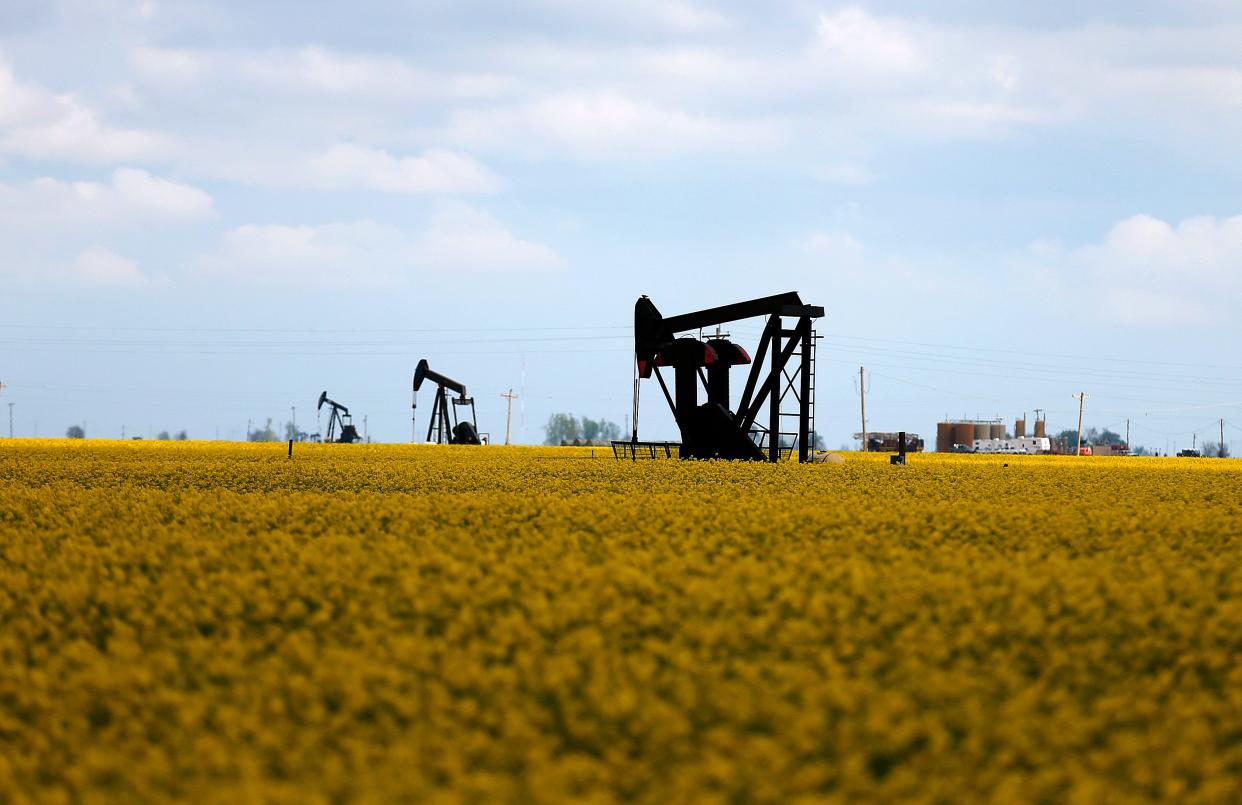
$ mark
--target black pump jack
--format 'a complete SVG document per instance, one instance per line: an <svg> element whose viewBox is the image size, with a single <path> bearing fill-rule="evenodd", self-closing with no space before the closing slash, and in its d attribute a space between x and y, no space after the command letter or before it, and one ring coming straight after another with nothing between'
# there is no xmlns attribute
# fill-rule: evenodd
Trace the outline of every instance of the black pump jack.
<svg viewBox="0 0 1242 805"><path fill-rule="evenodd" d="M797 430L783 432L794 437L798 462L810 459L814 409L814 319L824 316L823 307L804 304L796 292L790 292L664 318L646 295L639 298L635 306L635 360L633 445L638 446L638 405L640 380L655 375L682 434L680 458L715 458L778 462L781 454L782 417L797 417ZM768 317L754 360L742 347L722 337L703 339L675 335L759 316ZM751 365L737 408L730 408L729 371L734 365ZM674 391L671 395L659 367L674 368ZM782 412L781 403L791 392L798 404L797 412ZM697 388L705 386L707 401L700 406ZM766 423L759 418L766 406Z"/></svg>
<svg viewBox="0 0 1242 805"><path fill-rule="evenodd" d="M330 406L330 416L327 428L325 442L354 443L362 441L354 426L348 408L328 398L325 390L320 395L317 406L317 412L326 404ZM339 438L334 438L338 425L340 430Z"/></svg>
<svg viewBox="0 0 1242 805"><path fill-rule="evenodd" d="M417 366L412 385L412 419L416 408L417 393L425 380L433 380L437 385L427 436L427 442L455 444L478 445L482 444L478 431L473 398L467 396L465 385L430 369L427 359L421 359ZM470 420L461 419L456 411L461 407L468 407ZM450 401L445 390L454 392L457 396L451 399L452 413L450 417Z"/></svg>

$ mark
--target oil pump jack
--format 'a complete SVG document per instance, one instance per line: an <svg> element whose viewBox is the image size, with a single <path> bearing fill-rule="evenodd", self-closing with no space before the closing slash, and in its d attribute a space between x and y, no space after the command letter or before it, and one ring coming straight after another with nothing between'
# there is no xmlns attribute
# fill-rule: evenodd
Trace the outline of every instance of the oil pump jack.
<svg viewBox="0 0 1242 805"><path fill-rule="evenodd" d="M626 451L636 458L642 443L637 439L640 380L655 375L681 432L680 457L779 462L782 436L792 437L786 450L795 451L799 462L810 460L814 417L814 319L824 316L823 307L804 304L796 291L664 318L645 294L635 304L635 335L634 424L631 442L613 442L618 458ZM762 315L767 318L753 362L748 351L721 334L704 339L676 334L710 328ZM736 409L731 406L730 369L744 365L751 366ZM674 377L672 394L659 368L672 366ZM791 392L798 410L782 410L782 403ZM782 430L782 420L796 417L796 428ZM700 383L706 390L706 402L700 404L698 394Z"/></svg>
<svg viewBox="0 0 1242 805"><path fill-rule="evenodd" d="M422 359L418 364L413 378L412 415L416 407L417 393L425 380L430 380L438 384L427 434L427 441L442 444L480 445L473 398L467 396L466 387L461 383L430 369L427 359ZM462 407L469 407L469 420L460 417L457 410ZM450 399L445 390L454 392L457 396Z"/></svg>
<svg viewBox="0 0 1242 805"><path fill-rule="evenodd" d="M354 443L362 441L354 426L348 408L327 397L327 392L323 391L318 399L317 412L326 404L330 406L330 415L325 438L325 442L348 443ZM340 431L339 437L335 438L338 426Z"/></svg>

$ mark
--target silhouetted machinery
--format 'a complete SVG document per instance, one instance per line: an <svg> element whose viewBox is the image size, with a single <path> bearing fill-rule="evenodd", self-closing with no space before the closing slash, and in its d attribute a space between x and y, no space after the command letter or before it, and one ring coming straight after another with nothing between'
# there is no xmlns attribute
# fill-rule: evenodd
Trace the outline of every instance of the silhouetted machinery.
<svg viewBox="0 0 1242 805"><path fill-rule="evenodd" d="M680 457L767 461L778 462L783 451L796 453L799 462L810 459L814 426L814 341L813 320L824 315L823 307L804 304L796 292L791 292L664 318L647 296L642 296L635 305L635 333L634 426L631 440L612 443L617 456L657 455L657 448L671 456L669 444L638 441L638 420L640 381L654 374L681 431ZM719 330L720 325L754 317L767 318L754 359ZM736 408L731 405L730 372L734 366L751 366ZM716 335L703 338L677 334L715 327ZM673 392L668 388L660 368L673 368ZM705 389L706 402L699 403L699 385ZM791 428L782 428L782 421L796 419ZM790 396L793 403L781 406Z"/></svg>
<svg viewBox="0 0 1242 805"><path fill-rule="evenodd" d="M467 396L465 385L430 369L426 358L418 363L413 379L412 416L416 408L417 393L425 380L430 380L438 384L427 434L427 441L437 443L480 445L481 441L478 431L473 398ZM459 415L458 409L463 407L469 408L469 421ZM457 396L450 399L445 391L453 391Z"/></svg>
<svg viewBox="0 0 1242 805"><path fill-rule="evenodd" d="M362 441L354 426L348 408L327 397L327 391L323 391L318 401L317 411L321 410L326 403L330 408L330 416L324 441L340 443L354 443ZM336 435L339 427L339 437Z"/></svg>

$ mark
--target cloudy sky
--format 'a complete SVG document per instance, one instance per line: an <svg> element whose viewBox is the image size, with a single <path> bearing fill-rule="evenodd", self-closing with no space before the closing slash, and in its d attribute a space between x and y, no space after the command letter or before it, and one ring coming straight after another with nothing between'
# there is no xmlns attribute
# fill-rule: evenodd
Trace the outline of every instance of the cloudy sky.
<svg viewBox="0 0 1242 805"><path fill-rule="evenodd" d="M632 301L647 293L667 315L791 289L828 310L820 328L818 425L835 448L858 430L856 370L870 369L869 426L933 433L941 415L1013 416L1042 407L1054 430L1075 425L1075 391L1088 391L1087 425L1120 427L1130 417L1134 442L1161 449L1218 433L1217 418L1242 420L1242 5L1224 0L1061 2L598 2L174 2L170 0L5 0L0 10L0 403L13 403L15 434L58 435L84 421L90 436L146 435L185 428L195 437L240 438L249 420L290 418L314 431L314 403L321 389L352 407L377 441L410 439L410 375L419 358L466 383L478 400L481 429L503 434L505 388L517 389L516 437L537 443L549 413L563 410L622 422L630 406ZM675 430L653 390L643 405L643 436L670 437ZM738 341L753 341L759 322L735 328ZM1225 436L1242 448L1242 428L1228 423Z"/></svg>

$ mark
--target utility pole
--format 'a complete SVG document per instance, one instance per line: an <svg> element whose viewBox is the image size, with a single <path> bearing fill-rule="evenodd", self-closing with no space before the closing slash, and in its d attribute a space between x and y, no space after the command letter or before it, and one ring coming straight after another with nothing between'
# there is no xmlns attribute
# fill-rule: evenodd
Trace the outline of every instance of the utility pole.
<svg viewBox="0 0 1242 805"><path fill-rule="evenodd" d="M365 413L363 417L364 425L364 442L370 444L369 435L368 422L368 418Z"/></svg>
<svg viewBox="0 0 1242 805"><path fill-rule="evenodd" d="M1084 392L1080 392L1073 396L1079 400L1079 414L1078 421L1076 455L1081 455L1082 437L1082 428L1084 401L1088 395Z"/></svg>
<svg viewBox="0 0 1242 805"><path fill-rule="evenodd" d="M1126 420L1126 447L1127 451L1132 452L1130 441L1130 421L1128 417Z"/></svg>
<svg viewBox="0 0 1242 805"><path fill-rule="evenodd" d="M296 406L291 406L292 432L292 437L295 441L298 440L298 436L296 422Z"/></svg>
<svg viewBox="0 0 1242 805"><path fill-rule="evenodd" d="M514 394L511 387L507 393L503 393L499 396L507 400L507 411L506 424L505 445L511 445L511 425L512 405L514 400L518 398L518 395Z"/></svg>
<svg viewBox="0 0 1242 805"><path fill-rule="evenodd" d="M1225 458L1224 422L1223 417L1220 420L1220 440L1218 448L1218 457Z"/></svg>
<svg viewBox="0 0 1242 805"><path fill-rule="evenodd" d="M862 451L867 452L867 430L865 408L865 394L866 392L864 367L860 366L859 373L859 387L860 403L861 425Z"/></svg>

